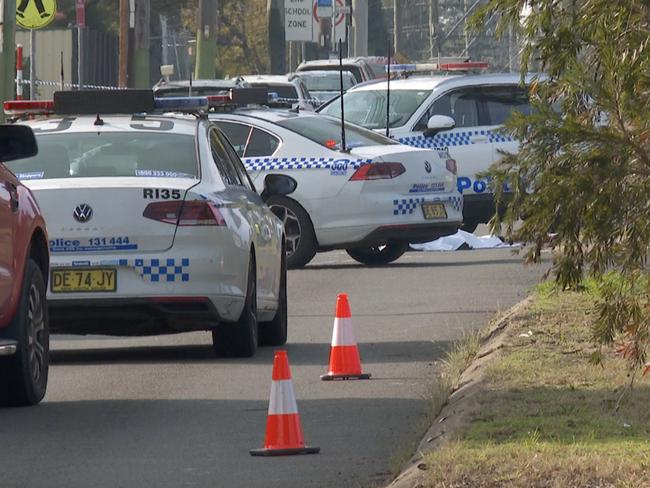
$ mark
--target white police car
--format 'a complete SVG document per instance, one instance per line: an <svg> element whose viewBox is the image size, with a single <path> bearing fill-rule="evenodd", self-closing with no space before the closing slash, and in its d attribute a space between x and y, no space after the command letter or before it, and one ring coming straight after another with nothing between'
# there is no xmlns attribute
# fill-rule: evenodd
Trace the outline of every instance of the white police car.
<svg viewBox="0 0 650 488"><path fill-rule="evenodd" d="M199 330L212 330L215 351L221 355L249 356L255 353L258 343L280 346L287 338L286 260L283 227L254 188L240 160L221 131L205 117L149 115L157 105L171 110L177 104L174 98L153 100L152 91L99 92L57 92L53 102L4 102L7 112L56 112L50 118L25 122L34 129L40 148L38 156L10 164L12 170L34 194L42 210L50 232L51 270L49 301L52 332L88 334L143 335ZM262 196L288 194L296 183L283 175L270 175ZM181 100L186 109L207 107L207 98ZM109 115L132 110L138 115Z"/></svg>
<svg viewBox="0 0 650 488"><path fill-rule="evenodd" d="M509 136L502 133L498 130L514 110L529 114L530 108L526 89L520 85L520 76L516 74L494 74L462 75L449 74L394 80L390 82L390 136L403 143L420 148L428 148L450 154L458 163L458 188L464 195L464 229L473 231L479 223L487 222L495 212L494 200L484 179L478 179L475 175L487 169L500 158L500 151L516 152L519 143ZM346 120L383 133L386 127L387 81L354 86L344 96ZM340 103L332 101L318 111L336 117L340 116ZM445 66L451 69L455 67L473 67L484 63L455 63Z"/></svg>
<svg viewBox="0 0 650 488"><path fill-rule="evenodd" d="M342 146L341 120L317 114L272 110L262 108L213 113L209 116L225 133L237 151L254 181L261 181L268 172L280 172L294 178L299 184L292 196L273 196L267 201L272 209L285 223L289 267L301 267L308 263L318 251L345 249L352 258L364 264L384 264L394 261L404 253L410 242L424 242L456 232L462 221L462 198L456 188L455 162L444 152L411 148L352 124L345 124L346 147Z"/></svg>

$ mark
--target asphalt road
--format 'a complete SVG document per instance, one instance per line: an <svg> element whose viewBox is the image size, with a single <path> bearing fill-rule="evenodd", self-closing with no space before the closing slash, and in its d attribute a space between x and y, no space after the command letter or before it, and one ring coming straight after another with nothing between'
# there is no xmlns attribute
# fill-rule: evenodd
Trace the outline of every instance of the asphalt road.
<svg viewBox="0 0 650 488"><path fill-rule="evenodd" d="M543 267L525 267L508 249L446 253L409 253L391 267L363 268L339 251L321 255L307 268L289 273L289 356L306 443L322 447L319 455L278 458L252 458L247 450L262 447L269 394L273 349L263 348L254 359L234 360L214 359L207 333L132 339L54 337L49 392L40 407L0 410L0 487L74 487L111 487L359 487L378 486L385 482L396 461L412 451L425 429L426 396L446 346L464 333L482 327L493 315L522 299L543 274ZM318 376L326 371L335 299L338 292L348 292L364 369L373 375L369 381L321 382Z"/></svg>

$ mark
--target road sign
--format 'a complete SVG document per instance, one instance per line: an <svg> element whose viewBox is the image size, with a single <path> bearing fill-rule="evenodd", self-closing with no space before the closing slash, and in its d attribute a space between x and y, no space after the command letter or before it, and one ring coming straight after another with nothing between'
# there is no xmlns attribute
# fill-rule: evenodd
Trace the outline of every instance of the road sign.
<svg viewBox="0 0 650 488"><path fill-rule="evenodd" d="M77 27L84 27L86 26L85 21L85 0L76 0L76 11Z"/></svg>
<svg viewBox="0 0 650 488"><path fill-rule="evenodd" d="M312 41L314 34L314 24L312 16L313 15L312 0L285 0L285 37L286 41Z"/></svg>
<svg viewBox="0 0 650 488"><path fill-rule="evenodd" d="M56 0L20 0L17 5L16 10L16 21L18 25L27 29L39 29L45 27L54 20L55 14L57 9Z"/></svg>
<svg viewBox="0 0 650 488"><path fill-rule="evenodd" d="M336 14L334 17L334 21L336 26L340 25L345 19L346 9L343 0L336 0ZM332 17L332 8L330 7L328 12L326 12L326 15L322 15L322 11L323 7L320 6L319 0L316 0L313 5L313 15L316 22L320 22L321 18L326 17Z"/></svg>

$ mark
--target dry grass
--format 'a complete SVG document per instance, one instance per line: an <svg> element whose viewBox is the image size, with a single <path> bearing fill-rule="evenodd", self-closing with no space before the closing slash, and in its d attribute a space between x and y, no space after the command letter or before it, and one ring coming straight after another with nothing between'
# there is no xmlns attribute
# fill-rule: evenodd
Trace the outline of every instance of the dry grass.
<svg viewBox="0 0 650 488"><path fill-rule="evenodd" d="M604 368L591 365L588 360L594 349L590 339L594 294L588 287L584 293L558 293L547 284L538 290L535 302L508 327L505 354L488 368L481 393L470 407L471 422L451 441L427 457L429 479L425 487L559 487L593 488L616 487L650 487L650 383L647 378L638 382L616 411L615 406L622 390L629 381L625 363L606 350Z"/></svg>

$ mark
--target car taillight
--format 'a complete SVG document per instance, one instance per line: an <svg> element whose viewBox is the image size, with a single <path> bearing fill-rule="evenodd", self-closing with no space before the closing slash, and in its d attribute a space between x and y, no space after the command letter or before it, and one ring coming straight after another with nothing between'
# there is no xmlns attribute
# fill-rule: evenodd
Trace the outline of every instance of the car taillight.
<svg viewBox="0 0 650 488"><path fill-rule="evenodd" d="M386 179L392 179L402 174L406 171L404 167L401 163L370 163L361 166L351 177L349 181L352 181Z"/></svg>
<svg viewBox="0 0 650 488"><path fill-rule="evenodd" d="M455 159L447 159L446 162L446 169L455 175L457 175L457 164Z"/></svg>
<svg viewBox="0 0 650 488"><path fill-rule="evenodd" d="M155 202L148 205L143 212L143 216L150 219L180 226L226 226L226 223L219 209L211 202L199 200L194 201L176 202Z"/></svg>

